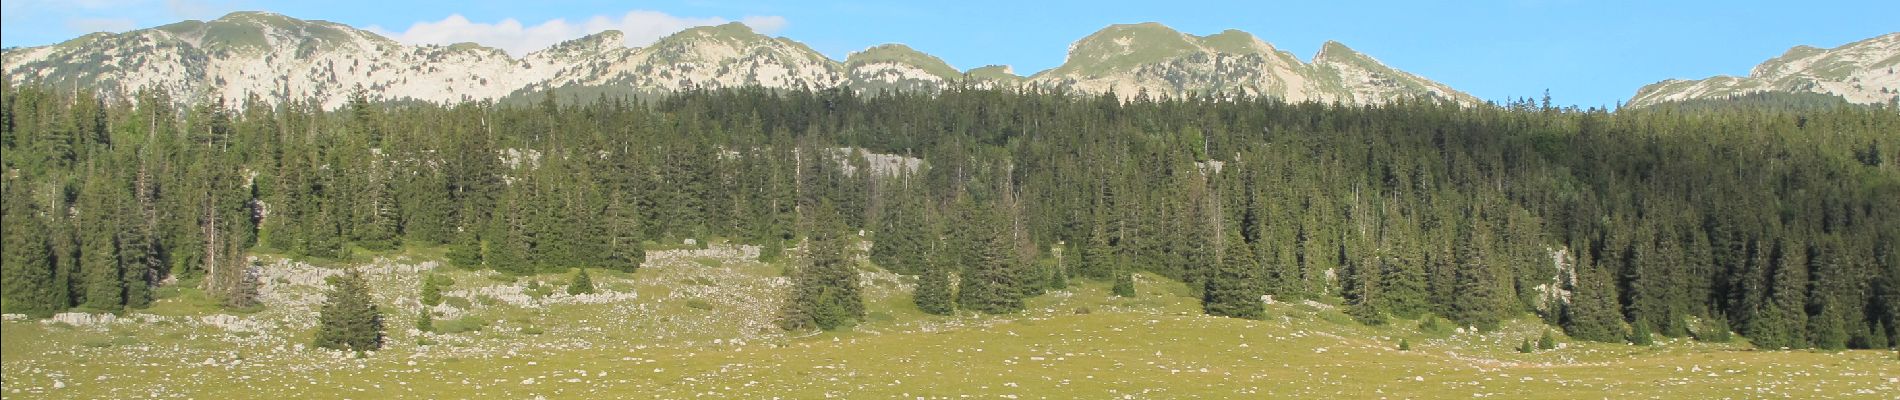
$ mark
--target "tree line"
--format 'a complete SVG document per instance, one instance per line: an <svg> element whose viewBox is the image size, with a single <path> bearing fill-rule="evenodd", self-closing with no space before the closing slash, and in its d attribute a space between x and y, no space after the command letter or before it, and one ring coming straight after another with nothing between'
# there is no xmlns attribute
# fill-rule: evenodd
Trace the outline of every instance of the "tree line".
<svg viewBox="0 0 1900 400"><path fill-rule="evenodd" d="M552 93L536 104L376 104L356 96L343 110L323 111L308 101L230 107L219 101L178 108L166 93L145 91L131 101L80 91L5 86L0 114L4 165L5 311L42 315L69 309L116 310L146 306L160 283L198 286L235 307L249 306L256 283L246 253L332 259L407 247L445 247L453 265L527 274L586 268L633 271L645 260L643 243L716 237L763 246L766 258L800 254L781 324L789 329L845 327L864 314L852 255L860 231L868 233L871 264L918 278L916 302L924 312L1015 312L1029 298L1082 279L1110 282L1118 295L1134 296L1137 270L1187 282L1214 315L1260 318L1260 298L1340 298L1349 314L1367 323L1434 315L1481 329L1531 314L1583 340L1621 341L1638 331L1701 337L1733 330L1763 347L1885 347L1900 311L1900 148L1900 114L1889 108L1844 105L1771 107L1772 97L1720 108L1699 103L1619 110L1555 108L1528 100L1467 108L1422 101L1366 107L1213 96L1179 99L1088 97L1034 90L951 89L934 95L761 89L695 90L654 98L560 98ZM864 153L921 158L918 168L884 168Z"/></svg>

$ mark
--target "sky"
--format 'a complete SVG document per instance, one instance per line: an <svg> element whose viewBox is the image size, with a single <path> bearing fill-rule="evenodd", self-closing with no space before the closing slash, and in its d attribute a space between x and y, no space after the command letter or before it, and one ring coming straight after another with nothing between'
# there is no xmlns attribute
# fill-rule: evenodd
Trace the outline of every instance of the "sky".
<svg viewBox="0 0 1900 400"><path fill-rule="evenodd" d="M876 44L901 43L940 57L959 70L1002 63L1024 76L1062 64L1069 44L1112 23L1159 22L1191 35L1208 35L1227 29L1241 29L1308 61L1326 40L1338 40L1391 66L1444 83L1489 101L1541 96L1548 89L1555 103L1587 107L1616 105L1644 85L1669 78L1698 79L1716 75L1746 75L1751 67L1801 44L1827 48L1900 30L1900 1L1714 1L1534 0L1294 1L1014 1L896 2L671 0L667 1L531 0L397 1L381 0L0 0L0 47L48 45L95 31L123 32L190 19L214 19L230 11L259 10L362 27L407 43L477 42L517 54L609 28L626 31L629 45L638 46L687 27L740 21L765 34L793 38L837 60Z"/></svg>

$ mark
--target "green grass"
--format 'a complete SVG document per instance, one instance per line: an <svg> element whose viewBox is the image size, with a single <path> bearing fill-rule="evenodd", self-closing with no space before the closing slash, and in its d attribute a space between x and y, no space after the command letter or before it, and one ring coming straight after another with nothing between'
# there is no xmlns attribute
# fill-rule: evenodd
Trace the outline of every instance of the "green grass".
<svg viewBox="0 0 1900 400"><path fill-rule="evenodd" d="M185 324L94 328L23 322L0 323L6 398L111 398L167 396L206 398L469 398L708 397L999 398L1469 398L1481 393L1496 398L1636 398L1879 397L1900 385L1885 380L1900 375L1900 363L1890 351L1756 352L1741 343L1711 344L1668 338L1651 347L1573 342L1559 336L1560 348L1523 354L1515 346L1547 329L1528 316L1481 335L1420 331L1417 320L1396 319L1376 328L1357 324L1334 308L1288 301L1268 307L1267 318L1258 321L1205 317L1184 285L1144 273L1134 298L1112 297L1105 283L1077 280L1071 289L1033 298L1021 314L929 316L916 310L898 278L866 286L868 317L849 331L784 334L768 326L783 287L775 284L782 266L726 259L717 268L678 258L669 265L649 265L632 274L604 271L594 276L601 290L637 293L637 299L623 303L516 306L491 300L458 305L468 316L436 320L437 335L407 332L415 288L413 281L373 283L391 322L387 349L361 359L326 351L279 348L309 342L309 332L287 332L280 342ZM515 284L478 279L484 272L443 269L463 289L562 280L566 274L528 275ZM182 290L153 309L175 316L221 312L195 305L191 292ZM1412 350L1396 350L1402 339Z"/></svg>

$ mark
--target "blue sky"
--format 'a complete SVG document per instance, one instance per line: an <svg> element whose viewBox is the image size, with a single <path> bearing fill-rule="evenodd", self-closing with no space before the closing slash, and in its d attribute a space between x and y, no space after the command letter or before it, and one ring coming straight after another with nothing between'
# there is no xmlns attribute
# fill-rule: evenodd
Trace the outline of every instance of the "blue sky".
<svg viewBox="0 0 1900 400"><path fill-rule="evenodd" d="M190 19L211 19L233 10L265 10L305 19L322 19L360 27L375 27L407 42L470 39L513 50L609 28L631 29L629 42L641 42L684 27L737 20L758 26L765 33L797 39L835 59L879 43L898 42L931 53L962 69L1006 63L1024 76L1062 63L1068 44L1109 24L1157 21L1189 34L1204 35L1231 28L1247 31L1306 60L1327 40L1337 40L1392 65L1491 100L1539 96L1548 88L1557 103L1587 106L1612 105L1631 96L1639 86L1668 78L1700 78L1718 74L1743 75L1754 65L1800 44L1829 47L1900 30L1900 1L1598 1L1560 0L1211 2L1199 1L1128 1L786 2L699 0L659 1L408 1L336 0L314 1L231 0L0 0L0 46L32 46L54 43L96 30L123 31Z"/></svg>

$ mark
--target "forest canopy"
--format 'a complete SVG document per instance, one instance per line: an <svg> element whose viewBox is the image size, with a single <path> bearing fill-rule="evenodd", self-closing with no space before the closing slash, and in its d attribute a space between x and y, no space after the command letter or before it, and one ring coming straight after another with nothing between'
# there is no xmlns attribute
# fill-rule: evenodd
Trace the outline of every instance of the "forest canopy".
<svg viewBox="0 0 1900 400"><path fill-rule="evenodd" d="M769 255L823 237L826 250L864 230L880 267L975 291L930 290L932 313L961 307L1005 314L1067 278L1117 280L1138 269L1185 282L1218 302L1210 313L1257 318L1248 297L1339 298L1362 322L1436 314L1479 329L1533 313L1577 338L1618 342L1637 329L1675 337L1696 335L1698 325L1725 324L1763 348L1868 347L1892 341L1900 298L1900 113L1888 108L1752 97L1724 108L1698 103L1619 110L1556 109L1527 100L1475 108L1416 101L1361 107L1246 98L1136 99L1030 91L952 89L935 95L746 89L683 92L659 98L544 99L534 104L377 104L357 97L341 110L323 111L308 102L234 108L219 100L182 108L160 91L109 101L92 92L6 86L0 90L5 312L45 315L73 308L112 310L147 306L158 283L200 285L234 308L255 305L249 253L329 260L405 247L444 247L455 265L524 274L587 268L634 271L644 259L643 243L714 237L765 246ZM835 278L810 278L815 319L861 315ZM835 257L820 264L838 276ZM1058 247L1067 261L1047 261Z"/></svg>

